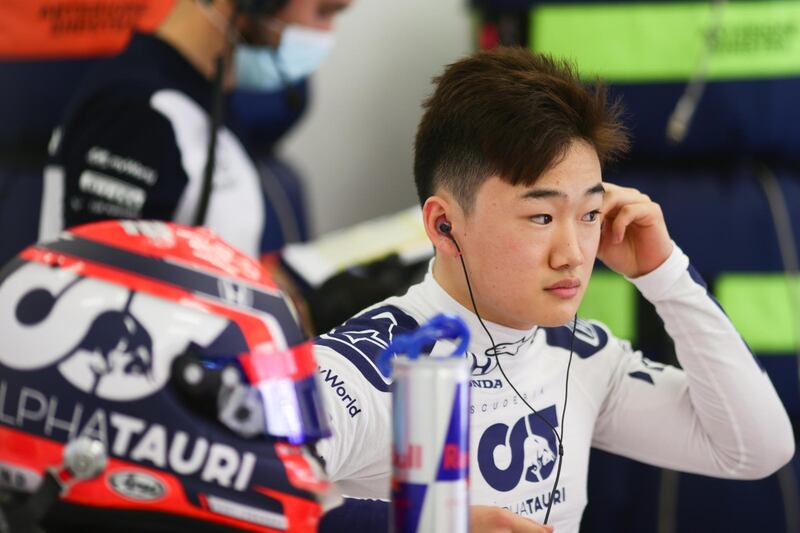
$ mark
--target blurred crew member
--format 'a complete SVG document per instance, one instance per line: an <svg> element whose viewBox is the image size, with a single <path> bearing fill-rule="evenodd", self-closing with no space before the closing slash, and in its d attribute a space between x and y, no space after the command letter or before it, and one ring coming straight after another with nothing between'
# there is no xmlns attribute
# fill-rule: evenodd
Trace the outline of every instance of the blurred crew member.
<svg viewBox="0 0 800 533"><path fill-rule="evenodd" d="M274 229L266 226L263 193L256 168L236 132L235 125L226 120L222 94L235 86L263 90L287 86L313 73L332 47L332 23L336 14L349 5L350 0L180 0L153 35L135 34L125 52L100 66L79 89L62 123L54 132L49 147L51 159L46 171L39 238L51 238L67 226L107 218L148 218L209 226L227 241L254 258L259 256L263 233ZM213 122L218 122L215 135L210 135Z"/></svg>

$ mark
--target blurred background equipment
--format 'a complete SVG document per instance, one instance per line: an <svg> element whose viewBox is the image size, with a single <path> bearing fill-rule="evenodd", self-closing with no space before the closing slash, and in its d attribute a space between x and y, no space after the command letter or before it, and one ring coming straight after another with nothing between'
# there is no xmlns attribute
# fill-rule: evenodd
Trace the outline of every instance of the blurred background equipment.
<svg viewBox="0 0 800 533"><path fill-rule="evenodd" d="M281 255L282 262L305 293L314 326L319 333L328 331L369 306L391 296L402 293L411 285L424 278L428 261L433 255L433 250L422 223L421 209L415 206L391 215L387 215L342 229L305 243L293 243L286 246Z"/></svg>
<svg viewBox="0 0 800 533"><path fill-rule="evenodd" d="M673 238L689 255L773 381L797 429L800 422L798 363L800 356L800 295L797 262L800 212L800 108L795 103L800 86L800 2L784 0L746 1L605 1L473 0L477 46L518 45L572 60L588 83L598 78L610 85L611 96L622 98L634 146L629 157L605 171L606 180L640 189L662 205ZM593 450L589 480L589 504L584 515L581 532L613 530L622 532L703 533L750 529L772 533L799 531L798 457L772 477L757 481L727 481L661 470ZM631 339L652 358L675 364L674 354L653 309L623 280L609 271L596 271L580 313L605 321L618 336Z"/></svg>

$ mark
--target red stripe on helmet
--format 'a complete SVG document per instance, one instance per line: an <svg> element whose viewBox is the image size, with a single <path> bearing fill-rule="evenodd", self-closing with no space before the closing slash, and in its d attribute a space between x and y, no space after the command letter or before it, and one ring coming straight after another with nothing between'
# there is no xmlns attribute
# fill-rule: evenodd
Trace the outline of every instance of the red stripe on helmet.
<svg viewBox="0 0 800 533"><path fill-rule="evenodd" d="M259 345L272 343L272 334L266 323L257 316L245 312L237 308L227 306L166 283L123 270L110 267L45 249L30 247L19 254L24 259L71 270L79 275L95 278L126 287L134 291L140 291L164 299L192 307L199 310L224 316L238 325L251 349Z"/></svg>

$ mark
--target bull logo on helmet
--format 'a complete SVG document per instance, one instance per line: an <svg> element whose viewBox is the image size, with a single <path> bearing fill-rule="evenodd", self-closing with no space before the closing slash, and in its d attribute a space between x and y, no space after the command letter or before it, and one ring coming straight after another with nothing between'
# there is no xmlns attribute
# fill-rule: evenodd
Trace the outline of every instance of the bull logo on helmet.
<svg viewBox="0 0 800 533"><path fill-rule="evenodd" d="M0 337L6 341L0 348L0 363L19 370L33 370L55 365L66 380L81 390L109 400L129 400L142 398L161 389L168 379L172 360L190 345L208 346L223 330L228 322L223 318L96 279L82 277L64 268L54 273L48 266L28 262L12 272L0 286ZM11 351L16 346L26 346L28 352L24 358Z"/></svg>
<svg viewBox="0 0 800 533"><path fill-rule="evenodd" d="M93 380L89 392L96 394L98 386L105 377L115 374L152 378L153 360L152 338L141 322L131 315L127 308L134 293L131 291L129 301L124 311L111 310L102 313L95 318L84 337L75 348L62 357L62 362L74 357L91 371Z"/></svg>

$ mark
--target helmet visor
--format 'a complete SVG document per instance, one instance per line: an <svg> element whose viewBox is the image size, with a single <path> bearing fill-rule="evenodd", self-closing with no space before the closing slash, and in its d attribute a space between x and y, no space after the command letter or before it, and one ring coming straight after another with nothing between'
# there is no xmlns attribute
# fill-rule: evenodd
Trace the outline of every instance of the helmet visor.
<svg viewBox="0 0 800 533"><path fill-rule="evenodd" d="M331 435L321 390L317 376L316 363L313 357L313 342L308 341L283 351L274 351L270 345L259 345L250 353L239 357L239 362L247 380L258 393L263 409L266 434L273 437L282 438L293 444L298 444L315 441Z"/></svg>

